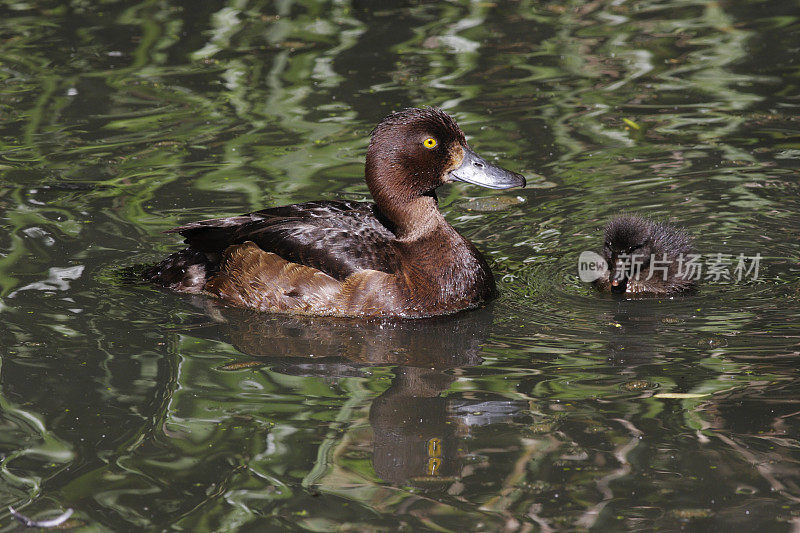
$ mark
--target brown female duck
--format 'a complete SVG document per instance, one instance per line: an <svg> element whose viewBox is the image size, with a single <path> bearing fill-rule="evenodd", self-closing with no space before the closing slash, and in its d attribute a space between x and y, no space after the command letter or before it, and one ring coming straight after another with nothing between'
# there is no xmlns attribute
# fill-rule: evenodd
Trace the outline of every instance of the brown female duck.
<svg viewBox="0 0 800 533"><path fill-rule="evenodd" d="M366 181L375 203L340 201L317 201L267 209L239 216L196 222L170 230L184 236L189 247L172 255L145 273L146 279L178 291L194 293L206 292L232 304L264 311L358 317L421 317L448 314L477 306L496 295L495 280L481 253L448 223L438 209L435 188L455 180L497 189L525 186L525 177L487 163L470 149L460 128L451 117L437 108L409 109L390 114L373 131L367 154L365 170Z"/></svg>
<svg viewBox="0 0 800 533"><path fill-rule="evenodd" d="M667 223L657 222L638 216L620 216L610 220L605 227L605 241L602 254L607 266L606 275L596 280L595 285L600 291L630 295L663 296L689 292L696 288L696 282L688 265L694 251L690 237L683 231Z"/></svg>

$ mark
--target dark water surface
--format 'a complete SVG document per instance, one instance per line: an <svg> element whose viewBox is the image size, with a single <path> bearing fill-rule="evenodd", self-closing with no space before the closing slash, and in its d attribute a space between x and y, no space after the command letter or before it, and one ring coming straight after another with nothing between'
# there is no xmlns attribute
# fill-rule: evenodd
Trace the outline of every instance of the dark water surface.
<svg viewBox="0 0 800 533"><path fill-rule="evenodd" d="M2 2L0 20L0 532L20 528L5 509L10 504L41 520L73 507L69 525L83 531L183 530L192 531L334 530L485 531L621 530L800 531L800 113L800 5L792 1L599 0L590 2L464 1L401 4L351 1L75 2ZM391 323L276 317L237 310L127 282L119 271L156 260L181 245L163 230L192 220L319 198L367 198L361 170L369 131L387 112L411 105L439 105L455 115L478 152L530 177L529 189L496 192L456 184L439 190L446 217L491 258L503 296L484 309L444 319ZM623 210L670 219L689 228L703 254L761 255L759 275L722 283L705 282L699 295L669 300L620 301L599 296L577 279L577 254L600 246L602 221Z"/></svg>

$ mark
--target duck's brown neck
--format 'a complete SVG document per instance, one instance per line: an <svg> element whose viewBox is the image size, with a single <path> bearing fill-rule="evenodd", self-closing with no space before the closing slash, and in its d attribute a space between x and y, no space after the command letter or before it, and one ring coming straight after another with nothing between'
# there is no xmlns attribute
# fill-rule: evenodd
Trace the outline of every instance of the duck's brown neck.
<svg viewBox="0 0 800 533"><path fill-rule="evenodd" d="M386 153L376 153L375 143L371 143L365 165L365 178L370 191L381 213L388 219L397 238L402 241L412 241L442 226L449 226L439 210L434 191L428 191L419 183L431 181L427 178L422 181L417 171L409 171L398 155L393 150Z"/></svg>
<svg viewBox="0 0 800 533"><path fill-rule="evenodd" d="M452 229L439 210L436 198L429 196L423 196L401 203L388 204L377 201L380 210L389 220L393 226L393 230L398 240L402 242L410 242L418 240L434 232L439 229L448 228Z"/></svg>
<svg viewBox="0 0 800 533"><path fill-rule="evenodd" d="M426 302L436 301L438 305L452 305L459 308L492 298L496 290L490 268L478 250L452 226L447 222L439 211L434 200L416 202L413 208L418 210L415 215L414 225L402 233L397 230L399 248L402 258L400 270L406 274L407 291L411 298ZM428 209L423 219L420 212L424 209Z"/></svg>

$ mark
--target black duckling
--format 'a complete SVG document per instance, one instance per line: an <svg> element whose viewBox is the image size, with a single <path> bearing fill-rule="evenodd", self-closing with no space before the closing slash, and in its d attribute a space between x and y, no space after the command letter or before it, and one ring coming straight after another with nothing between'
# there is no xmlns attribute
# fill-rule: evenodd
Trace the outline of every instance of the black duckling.
<svg viewBox="0 0 800 533"><path fill-rule="evenodd" d="M606 273L594 282L599 291L631 295L650 295L657 296L678 294L693 291L696 287L695 273L686 266L694 253L690 237L683 231L667 223L657 222L638 216L620 216L610 220L605 227L605 243L601 254L605 260L608 268Z"/></svg>
<svg viewBox="0 0 800 533"><path fill-rule="evenodd" d="M445 220L438 208L436 189L447 182L462 181L494 189L525 187L525 177L490 164L471 150L461 129L451 117L437 108L417 109L411 108L389 115L373 130L366 158L365 178L375 203L343 201L317 201L262 210L239 216L201 221L170 230L185 236L188 248L174 254L146 272L144 278L177 291L212 294L229 303L264 311L354 317L422 317L449 314L477 306L496 295L495 280L481 253Z"/></svg>

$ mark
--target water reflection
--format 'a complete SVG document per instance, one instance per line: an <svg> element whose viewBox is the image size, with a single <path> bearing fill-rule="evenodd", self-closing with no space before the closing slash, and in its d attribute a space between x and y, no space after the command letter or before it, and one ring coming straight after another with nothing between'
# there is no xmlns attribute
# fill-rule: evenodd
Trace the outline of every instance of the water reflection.
<svg viewBox="0 0 800 533"><path fill-rule="evenodd" d="M369 405L369 422L372 428L372 465L380 479L395 484L410 482L451 481L459 478L459 450L465 447L462 441L470 425L504 421L510 402L481 402L479 416L473 416L468 402L449 401L444 395L457 379L458 369L481 364L480 350L487 337L492 321L491 311L486 310L423 321L384 321L368 322L319 318L277 317L230 308L223 308L204 302L215 318L225 322L222 330L236 348L276 372L307 377L336 378L363 375L364 370L372 366L391 367L391 384ZM317 473L313 484L325 487L326 474ZM227 364L226 369L235 369L248 363ZM500 410L499 416L492 417L491 412Z"/></svg>
<svg viewBox="0 0 800 533"><path fill-rule="evenodd" d="M800 514L796 402L800 319L797 55L800 18L792 2L612 1L559 3L454 1L373 3L347 0L79 2L17 3L0 6L0 500L0 530L13 530L6 503L33 517L70 506L89 527L113 529L389 529L506 530L797 529ZM501 195L451 186L439 197L447 218L491 258L503 294L489 315L468 313L432 326L320 324L299 319L252 317L196 308L180 296L119 284L115 269L153 261L177 247L158 232L183 222L322 197L365 198L362 163L369 128L391 109L426 104L446 106L464 126L472 143L504 165L547 176L529 189ZM622 303L601 298L575 279L576 256L599 245L602 222L621 210L673 219L694 234L703 253L762 254L764 271L758 283L704 286L693 298Z"/></svg>

